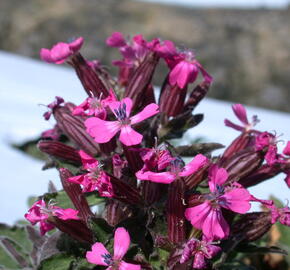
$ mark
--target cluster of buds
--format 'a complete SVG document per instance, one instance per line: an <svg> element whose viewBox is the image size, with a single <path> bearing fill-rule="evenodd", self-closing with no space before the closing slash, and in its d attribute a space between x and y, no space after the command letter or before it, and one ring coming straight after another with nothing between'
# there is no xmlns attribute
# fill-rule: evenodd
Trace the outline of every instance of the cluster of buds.
<svg viewBox="0 0 290 270"><path fill-rule="evenodd" d="M211 144L172 146L167 140L182 137L184 132L198 124L202 119L202 115L193 115L194 109L207 93L212 81L211 77L197 60L192 52L179 50L171 41L155 39L148 42L140 34L127 41L121 33L115 32L107 40L107 46L119 48L122 58L112 63L120 69L117 78L112 76L96 61L88 61L79 53L84 41L81 37L69 43L58 43L50 49L41 49L41 57L45 62L58 64L67 63L74 68L88 96L80 105L66 102L60 97L46 107L50 110L43 115L47 121L52 115L56 121L55 127L43 133L38 145L40 150L50 156L59 172L63 188L76 209L63 209L40 200L33 205L25 217L33 224L40 222L42 234L55 227L80 241L89 243L93 247L85 253L89 263L106 266L110 269L153 269L150 259L158 248L168 251L167 261L168 269L200 269L211 267L212 259L223 251L222 241L228 241L238 234L245 241L252 241L261 237L276 221L289 227L290 209L286 207L279 209L272 202L256 198L246 189L281 173L286 173L286 182L290 187L290 141L281 155L277 152L277 140L274 134L253 129L258 120L256 115L250 123L245 108L240 104L233 105L233 111L242 124L235 124L227 119L224 124L242 133L218 156L213 158L212 153L219 145ZM102 218L114 232L113 257L108 250L112 245L109 235L107 242L95 241L93 228L89 225L95 218ZM162 59L168 68L157 102L152 81L155 69ZM92 212L86 198L89 193L102 199L105 204L103 212L97 216ZM252 200L265 205L268 211L264 213L249 214ZM139 248L132 251L130 256L125 256L130 247L130 236ZM67 163L74 167L71 171L64 167ZM190 157L191 161L186 164L182 157ZM141 229L137 234L136 227Z"/></svg>

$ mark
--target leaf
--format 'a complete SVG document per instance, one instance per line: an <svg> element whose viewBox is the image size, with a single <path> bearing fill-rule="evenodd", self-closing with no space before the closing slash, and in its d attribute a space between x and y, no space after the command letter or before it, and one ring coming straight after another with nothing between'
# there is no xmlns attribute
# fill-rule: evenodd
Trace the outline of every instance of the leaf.
<svg viewBox="0 0 290 270"><path fill-rule="evenodd" d="M177 154L182 156L191 157L189 156L194 156L200 153L202 154L206 154L218 149L223 148L224 146L224 145L217 143L197 143L190 145L186 145L178 146L176 149Z"/></svg>
<svg viewBox="0 0 290 270"><path fill-rule="evenodd" d="M96 239L96 241L104 243L108 240L110 235L112 235L113 231L113 229L104 219L100 218L99 218L94 217L90 218L88 223L90 228L93 232L94 236Z"/></svg>
<svg viewBox="0 0 290 270"><path fill-rule="evenodd" d="M254 244L241 244L236 247L236 249L237 251L247 253L260 253L264 254L265 253L275 253L284 255L288 255L286 251L280 248L275 246L267 247L260 247Z"/></svg>
<svg viewBox="0 0 290 270"><path fill-rule="evenodd" d="M38 270L70 270L72 265L75 258L72 256L71 256L64 254L57 254L41 262L41 264Z"/></svg>
<svg viewBox="0 0 290 270"><path fill-rule="evenodd" d="M85 194L87 201L89 205L89 206L93 206L101 204L105 202L105 198L103 197L98 196L98 193L96 192L90 192Z"/></svg>

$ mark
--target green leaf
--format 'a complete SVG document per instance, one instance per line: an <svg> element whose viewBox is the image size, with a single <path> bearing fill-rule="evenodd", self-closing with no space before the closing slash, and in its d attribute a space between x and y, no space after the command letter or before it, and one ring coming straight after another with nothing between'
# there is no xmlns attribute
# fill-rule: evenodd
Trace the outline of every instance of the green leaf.
<svg viewBox="0 0 290 270"><path fill-rule="evenodd" d="M94 192L89 192L91 193L86 193L85 195L88 202L89 206L93 206L98 205L105 202L105 198L103 197L98 196L98 193Z"/></svg>
<svg viewBox="0 0 290 270"><path fill-rule="evenodd" d="M70 270L71 268L71 266L75 258L72 256L71 256L64 254L57 254L41 262L41 264L38 270Z"/></svg>
<svg viewBox="0 0 290 270"><path fill-rule="evenodd" d="M287 252L284 250L278 247L274 246L268 247L264 247L258 246L254 244L242 244L238 246L237 246L236 250L240 252L249 253L263 253L261 254L268 253L275 253L285 255L287 255Z"/></svg>
<svg viewBox="0 0 290 270"><path fill-rule="evenodd" d="M230 263L226 263L219 267L218 269L221 270L253 270L257 269L253 267L245 264L241 262L232 262Z"/></svg>
<svg viewBox="0 0 290 270"><path fill-rule="evenodd" d="M89 226L90 228L93 232L94 236L96 239L96 241L104 243L110 238L110 233L112 236L113 228L104 220L105 219L92 217L89 221Z"/></svg>

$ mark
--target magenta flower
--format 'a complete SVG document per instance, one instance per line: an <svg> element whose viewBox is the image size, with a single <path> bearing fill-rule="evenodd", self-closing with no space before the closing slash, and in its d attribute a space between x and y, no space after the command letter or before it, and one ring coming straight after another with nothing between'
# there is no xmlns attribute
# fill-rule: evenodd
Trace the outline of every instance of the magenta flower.
<svg viewBox="0 0 290 270"><path fill-rule="evenodd" d="M234 113L240 121L241 123L241 125L234 124L234 123L227 119L224 120L225 125L239 131L244 131L246 132L252 130L252 129L259 121L259 120L255 114L252 118L252 122L249 122L248 120L247 113L245 107L241 104L235 104L231 106Z"/></svg>
<svg viewBox="0 0 290 270"><path fill-rule="evenodd" d="M206 267L207 265L206 259L210 259L214 257L217 253L221 251L221 248L210 243L204 240L199 240L195 238L191 238L185 245L180 262L181 263L183 263L187 261L192 257L194 257L192 267L195 269L202 269Z"/></svg>
<svg viewBox="0 0 290 270"><path fill-rule="evenodd" d="M113 195L113 188L110 181L110 177L102 170L99 161L95 159L81 150L80 149L79 153L82 160L83 168L88 171L88 173L68 178L69 183L70 182L79 184L83 186L83 188L82 192L91 192L97 189L100 195L100 196L107 197L112 197Z"/></svg>
<svg viewBox="0 0 290 270"><path fill-rule="evenodd" d="M283 154L287 156L290 156L290 141L288 141L286 146L283 150Z"/></svg>
<svg viewBox="0 0 290 270"><path fill-rule="evenodd" d="M40 231L41 235L43 235L47 232L55 228L55 226L51 223L47 221L50 217L55 216L59 218L59 219L66 220L72 219L77 220L80 218L76 215L78 215L78 211L73 209L67 208L69 209L63 209L59 207L49 204L47 206L44 200L40 200L36 202L35 202L24 216L33 226L37 223L41 224L40 225Z"/></svg>
<svg viewBox="0 0 290 270"><path fill-rule="evenodd" d="M172 86L176 85L177 84L182 90L187 84L192 83L196 80L199 72L201 72L203 77L206 82L210 83L212 82L212 78L211 77L205 70L202 66L195 58L194 54L191 52L181 53L179 58L179 59L175 65L172 69L169 75L169 81Z"/></svg>
<svg viewBox="0 0 290 270"><path fill-rule="evenodd" d="M250 203L251 197L250 193L238 183L233 183L232 186L226 186L224 185L228 177L227 171L214 165L209 172L209 183L210 193L204 196L205 202L196 206L186 209L185 216L195 228L202 230L207 239L211 240L224 238L228 236L229 232L229 227L222 214L222 208L228 209L234 212L242 214L247 212L251 207Z"/></svg>
<svg viewBox="0 0 290 270"><path fill-rule="evenodd" d="M121 130L119 138L122 143L127 146L136 145L141 143L143 136L130 127L158 113L158 105L153 103L148 105L140 112L134 116L130 117L132 106L132 101L130 98L126 98L119 102L113 102L109 105L112 111L117 119L117 121L106 121L99 118L95 117L90 118L85 121L85 125L89 134L93 137L97 143L104 143L108 142Z"/></svg>
<svg viewBox="0 0 290 270"><path fill-rule="evenodd" d="M153 182L160 183L169 184L173 182L176 178L181 177L185 177L191 175L196 172L200 169L207 164L208 160L206 157L201 154L196 155L193 160L186 165L187 166L182 167L182 162L180 159L176 158L170 162L170 171L163 172L159 172L147 171L144 169L141 170L136 173L136 177L141 180L148 180Z"/></svg>
<svg viewBox="0 0 290 270"><path fill-rule="evenodd" d="M92 246L92 251L88 251L86 254L86 258L88 262L94 264L104 266L108 266L107 270L141 270L141 266L133 264L127 263L124 261L122 259L128 250L130 245L130 238L129 234L125 228L121 227L115 231L114 240L114 254L112 257L111 255L102 243L98 242Z"/></svg>
<svg viewBox="0 0 290 270"><path fill-rule="evenodd" d="M108 105L112 102L116 102L117 100L112 90L111 90L109 95L108 97L103 99L95 97L90 97L86 99L83 103L78 106L75 107L72 112L74 114L72 115L89 116L94 116L104 120L105 118L106 120L107 113L107 109Z"/></svg>
<svg viewBox="0 0 290 270"><path fill-rule="evenodd" d="M43 114L43 116L45 120L49 120L52 114L53 110L59 106L60 104L64 103L64 99L62 97L56 96L54 101L47 105L47 107L49 110Z"/></svg>
<svg viewBox="0 0 290 270"><path fill-rule="evenodd" d="M40 56L43 61L50 63L61 64L67 60L67 58L68 58L78 52L82 46L84 39L80 37L69 43L60 42L55 45L50 49L42 48L40 52Z"/></svg>

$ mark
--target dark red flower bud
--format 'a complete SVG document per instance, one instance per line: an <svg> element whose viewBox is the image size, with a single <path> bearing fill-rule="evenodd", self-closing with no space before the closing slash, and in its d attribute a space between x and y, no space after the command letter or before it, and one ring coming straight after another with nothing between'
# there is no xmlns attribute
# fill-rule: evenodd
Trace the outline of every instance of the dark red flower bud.
<svg viewBox="0 0 290 270"><path fill-rule="evenodd" d="M158 201L167 189L167 187L162 184L156 183L149 181L142 181L140 185L141 187L141 192L142 196L144 199L145 205L149 206Z"/></svg>
<svg viewBox="0 0 290 270"><path fill-rule="evenodd" d="M192 189L198 185L200 183L206 178L208 174L208 170L209 164L206 165L193 174L187 177L185 177L185 184L187 189Z"/></svg>
<svg viewBox="0 0 290 270"><path fill-rule="evenodd" d="M126 205L125 205L122 203L115 200L110 199L109 198L105 207L105 218L108 224L114 227L115 226L124 220L128 218L132 214L132 210Z"/></svg>
<svg viewBox="0 0 290 270"><path fill-rule="evenodd" d="M99 97L100 96L106 97L110 94L104 83L99 75L92 66L88 64L88 62L84 59L80 53L76 53L71 59L71 60L70 64L74 67L77 74L84 88L89 96Z"/></svg>
<svg viewBox="0 0 290 270"><path fill-rule="evenodd" d="M223 167L223 164L231 157L237 153L245 149L249 146L254 142L255 138L251 133L252 132L243 132L228 146L221 157L219 161L219 166Z"/></svg>
<svg viewBox="0 0 290 270"><path fill-rule="evenodd" d="M91 230L87 227L84 221L80 220L64 220L57 218L59 217L52 216L48 218L48 221L53 224L61 231L69 235L73 238L81 242L86 243L92 244L94 243L93 234Z"/></svg>
<svg viewBox="0 0 290 270"><path fill-rule="evenodd" d="M136 108L144 98L144 96L146 92L146 90L151 83L154 72L159 60L159 56L155 53L149 53L143 61L138 67L135 71L130 78L128 85L125 91L125 97L130 97L133 101L134 107Z"/></svg>
<svg viewBox="0 0 290 270"><path fill-rule="evenodd" d="M59 171L62 184L64 190L67 194L71 200L76 209L80 212L78 214L83 221L87 222L89 217L93 216L94 215L92 212L79 184L77 184L67 181L68 178L73 177L73 175L69 170L64 168L60 168Z"/></svg>
<svg viewBox="0 0 290 270"><path fill-rule="evenodd" d="M72 147L57 141L43 140L39 141L38 145L37 145L40 150L41 151L53 157L72 164L76 165L80 165L82 164L81 159L79 155L77 150Z"/></svg>
<svg viewBox="0 0 290 270"><path fill-rule="evenodd" d="M177 179L169 185L168 197L167 202L167 220L168 238L172 243L177 244L183 242L186 238L186 221L184 216L185 208L184 191L185 193L185 185L182 179Z"/></svg>
<svg viewBox="0 0 290 270"><path fill-rule="evenodd" d="M168 75L165 80L161 89L161 92L159 100L159 109L161 113L164 112L168 117L172 116L176 116L184 111L184 103L186 96L187 90L187 86L185 86L182 90L176 83L173 87L169 82Z"/></svg>
<svg viewBox="0 0 290 270"><path fill-rule="evenodd" d="M190 110L193 111L199 103L206 95L208 92L210 85L207 81L203 81L203 82L196 86L190 94L188 99L184 107L184 111Z"/></svg>
<svg viewBox="0 0 290 270"><path fill-rule="evenodd" d="M253 150L245 150L235 154L235 155L231 157L224 163L223 168L226 169L229 175L227 182L228 180L228 182L232 180L238 181L240 179L247 176L252 173L260 167L263 162L264 158L264 154L262 152Z"/></svg>
<svg viewBox="0 0 290 270"><path fill-rule="evenodd" d="M63 132L63 133L71 139L79 148L83 150L89 154L94 156L99 154L99 146L94 140L86 131L86 129L84 125L84 121L79 117L73 116L68 108L64 107L59 107L54 110L53 114L57 122L58 126Z"/></svg>
<svg viewBox="0 0 290 270"><path fill-rule="evenodd" d="M256 185L277 175L283 171L280 164L276 164L272 166L268 165L269 164L265 164L259 168L249 175L245 177L240 179L239 182L242 185L246 188Z"/></svg>
<svg viewBox="0 0 290 270"><path fill-rule="evenodd" d="M142 203L142 199L137 189L131 185L126 182L111 175L109 175L113 189L113 194L114 192L113 198L117 199L118 200L127 204L134 205L139 205Z"/></svg>
<svg viewBox="0 0 290 270"><path fill-rule="evenodd" d="M254 241L262 237L265 233L269 231L272 225L271 220L271 216L270 212L252 212L254 213L249 213L245 214L237 221L233 224L232 229L232 235L240 235L241 239L245 240L246 241Z"/></svg>

